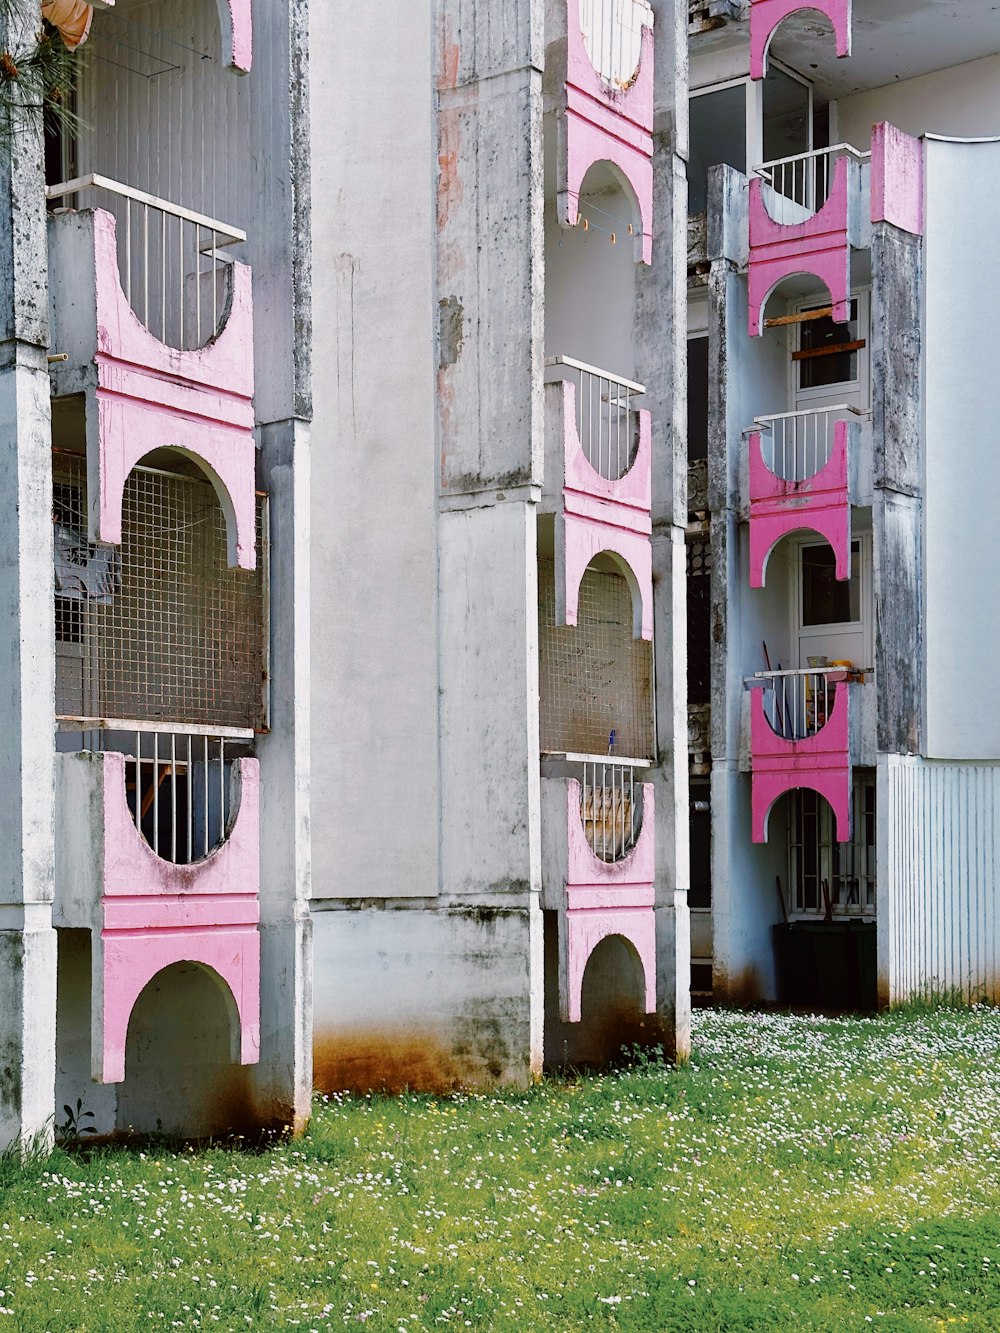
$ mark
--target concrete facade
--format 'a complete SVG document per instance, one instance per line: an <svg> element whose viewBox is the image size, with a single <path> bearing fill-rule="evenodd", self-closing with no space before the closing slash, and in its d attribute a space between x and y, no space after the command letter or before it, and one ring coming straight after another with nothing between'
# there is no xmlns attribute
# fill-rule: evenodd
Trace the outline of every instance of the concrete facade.
<svg viewBox="0 0 1000 1333"><path fill-rule="evenodd" d="M987 80L996 58L987 44L988 6L967 6L961 42L940 44L946 30L919 5L887 17L877 1L825 6L755 0L749 12L692 24L691 47L700 97L746 88L746 156L718 142L719 165L708 168L708 217L689 219L688 279L691 338L708 337L707 383L690 405L707 440L707 512L690 514L689 538L708 545L711 608L698 625L699 648L711 656L711 987L715 1000L875 1008L932 993L995 998L997 933L984 883L994 874L991 775L1000 753L985 698L993 632L992 585L969 577L970 551L987 549L986 512L969 499L996 471L982 451L994 405L983 345L968 316L997 277L987 238L995 229L994 155L995 100ZM713 144L698 142L696 160L713 162Z"/></svg>

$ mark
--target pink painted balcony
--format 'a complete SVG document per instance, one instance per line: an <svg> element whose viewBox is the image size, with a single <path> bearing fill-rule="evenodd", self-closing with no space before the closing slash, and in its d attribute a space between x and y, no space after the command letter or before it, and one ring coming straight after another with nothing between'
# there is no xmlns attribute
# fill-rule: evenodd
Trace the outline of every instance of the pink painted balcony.
<svg viewBox="0 0 1000 1333"><path fill-rule="evenodd" d="M850 841L852 812L851 697L853 686L848 670L840 669L763 672L746 682L751 690L752 834L754 843L766 843L770 810L781 795L794 789L809 788L827 799L835 815L837 841Z"/></svg>
<svg viewBox="0 0 1000 1333"><path fill-rule="evenodd" d="M163 733L147 726L131 735L104 733L105 750L57 755L55 925L90 930L92 938L92 1073L98 1083L119 1083L126 1077L125 1054L130 1015L143 989L164 969L182 961L199 965L215 979L229 1003L233 1062L252 1065L259 1057L260 995L259 884L259 773L256 759L237 756L241 745L233 737Z"/></svg>
<svg viewBox="0 0 1000 1333"><path fill-rule="evenodd" d="M580 192L589 169L599 162L611 162L633 191L642 222L636 240L636 257L648 263L652 252L653 13L646 0L566 0L567 33L565 46L557 45L552 67L560 92L555 110L560 144L557 156L559 221L568 227L577 225Z"/></svg>
<svg viewBox="0 0 1000 1333"><path fill-rule="evenodd" d="M543 906L558 911L559 940L560 1009L563 1022L581 1022L583 982L588 961L601 940L618 935L629 943L644 973L646 1013L655 1012L656 1000L654 788L635 781L635 771L647 762L595 757L573 756L582 766L581 779L543 779Z"/></svg>
<svg viewBox="0 0 1000 1333"><path fill-rule="evenodd" d="M868 213L865 197L869 179L868 154L861 154L847 144L770 162L757 167L750 183L749 214L749 330L752 337L763 333L765 308L770 295L783 280L803 273L816 278L829 290L835 323L849 323L852 250L864 246Z"/></svg>
<svg viewBox="0 0 1000 1333"><path fill-rule="evenodd" d="M542 511L556 513L556 622L568 625L577 624L579 591L584 572L597 555L612 555L629 584L633 598L635 638L652 639L651 484L651 420L649 412L634 405L645 392L644 386L565 356L547 360L547 374L559 377L546 385L546 438L545 483Z"/></svg>
<svg viewBox="0 0 1000 1333"><path fill-rule="evenodd" d="M756 588L764 587L768 560L777 543L793 531L810 530L827 539L836 554L836 577L845 580L850 574L851 512L851 454L858 452L860 425L845 418L860 415L851 407L835 407L813 412L798 412L757 419L749 440L750 586Z"/></svg>
<svg viewBox="0 0 1000 1333"><path fill-rule="evenodd" d="M50 281L54 351L67 360L52 367L54 395L84 394L86 399L90 540L108 544L120 544L123 485L142 456L158 448L171 448L195 460L212 481L227 520L230 563L252 570L255 562L254 511L256 453L254 441L254 341L250 268L226 258L225 249L247 239L240 230L102 177L90 176L49 190L49 199L96 193L107 207L57 213L49 223Z"/></svg>
<svg viewBox="0 0 1000 1333"><path fill-rule="evenodd" d="M852 48L852 0L751 0L750 20L751 54L751 77L758 80L766 76L770 44L781 23L795 13L807 13L814 19L818 13L828 19L835 35L837 56L843 58L850 56Z"/></svg>

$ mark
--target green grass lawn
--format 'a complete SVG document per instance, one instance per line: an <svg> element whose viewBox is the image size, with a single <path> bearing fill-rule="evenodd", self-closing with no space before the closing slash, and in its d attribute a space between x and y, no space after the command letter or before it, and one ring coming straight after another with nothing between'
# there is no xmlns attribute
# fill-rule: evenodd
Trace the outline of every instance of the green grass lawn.
<svg viewBox="0 0 1000 1333"><path fill-rule="evenodd" d="M575 1328L587 1325L649 1330L849 1329L1000 1329L1000 1011L981 1008L856 1020L703 1012L695 1016L693 1062L677 1072L646 1061L617 1074L546 1083L528 1094L321 1101L309 1137L259 1155L223 1150L107 1150L0 1172L0 1330L309 1329L362 1325L382 1330Z"/></svg>

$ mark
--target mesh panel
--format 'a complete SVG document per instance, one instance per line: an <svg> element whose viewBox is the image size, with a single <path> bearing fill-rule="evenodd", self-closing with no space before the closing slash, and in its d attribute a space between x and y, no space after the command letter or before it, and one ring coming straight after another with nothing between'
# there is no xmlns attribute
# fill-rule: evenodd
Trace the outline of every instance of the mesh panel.
<svg viewBox="0 0 1000 1333"><path fill-rule="evenodd" d="M252 572L228 567L225 521L212 485L205 479L140 467L133 470L125 484L121 549L95 547L86 541L86 466L83 457L59 454L54 457L54 528L56 547L57 716L124 719L260 729L264 723L262 693L265 666L263 630L264 504L257 502L257 569Z"/></svg>
<svg viewBox="0 0 1000 1333"><path fill-rule="evenodd" d="M558 627L555 622L555 582L554 561L539 560L539 636L540 742L542 751L599 754L608 752L610 732L616 731L614 754L645 759L653 754L652 643L632 638L632 598L623 576L588 568L581 583L577 627Z"/></svg>

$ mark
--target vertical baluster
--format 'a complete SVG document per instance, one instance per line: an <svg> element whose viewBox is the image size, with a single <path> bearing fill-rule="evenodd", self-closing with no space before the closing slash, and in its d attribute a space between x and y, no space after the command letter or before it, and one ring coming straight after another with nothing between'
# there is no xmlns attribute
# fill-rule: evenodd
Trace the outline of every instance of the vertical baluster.
<svg viewBox="0 0 1000 1333"><path fill-rule="evenodd" d="M224 837L227 824L226 803L226 782L224 748L224 737L220 737L219 741L220 801L220 839Z"/></svg>
<svg viewBox="0 0 1000 1333"><path fill-rule="evenodd" d="M158 745L158 733L154 730L153 735L153 845L154 854L159 855L158 839L159 809L159 768Z"/></svg>
<svg viewBox="0 0 1000 1333"><path fill-rule="evenodd" d="M136 773L135 796L135 828L141 835L141 808L142 796L141 773L141 732L136 731Z"/></svg>
<svg viewBox="0 0 1000 1333"><path fill-rule="evenodd" d="M200 347L203 341L202 334L201 295L201 286L200 282L201 266L200 224L195 224L195 300L196 334L195 346Z"/></svg>
<svg viewBox="0 0 1000 1333"><path fill-rule="evenodd" d="M178 281L180 334L178 346L185 348L185 292L184 287L185 281L184 266L184 223L183 219L178 218Z"/></svg>
<svg viewBox="0 0 1000 1333"><path fill-rule="evenodd" d="M207 734L203 739L203 787L204 803L203 826L203 855L207 857L209 849L209 740Z"/></svg>
<svg viewBox="0 0 1000 1333"><path fill-rule="evenodd" d="M160 294L161 300L161 342L166 343L167 297L167 214L161 210L161 290Z"/></svg>
<svg viewBox="0 0 1000 1333"><path fill-rule="evenodd" d="M187 844L186 852L188 864L195 860L193 841L193 786L194 778L192 756L192 736L188 733L187 740Z"/></svg>
<svg viewBox="0 0 1000 1333"><path fill-rule="evenodd" d="M144 322L147 328L149 327L149 205L143 204L143 213L144 253L143 262L144 308Z"/></svg>
<svg viewBox="0 0 1000 1333"><path fill-rule="evenodd" d="M218 269L216 253L216 234L213 227L211 234L211 266L210 270L212 279L212 327L209 335L214 338L218 325L218 312L217 307L218 303L217 284Z"/></svg>
<svg viewBox="0 0 1000 1333"><path fill-rule="evenodd" d="M132 237L131 198L126 198L126 295L130 306L132 302Z"/></svg>
<svg viewBox="0 0 1000 1333"><path fill-rule="evenodd" d="M607 787L606 764L602 764L601 795L601 827L602 849L601 856L603 860L607 861L607 820L606 801Z"/></svg>
<svg viewBox="0 0 1000 1333"><path fill-rule="evenodd" d="M170 738L171 784L171 862L177 865L177 778L176 755L176 735L172 732Z"/></svg>

